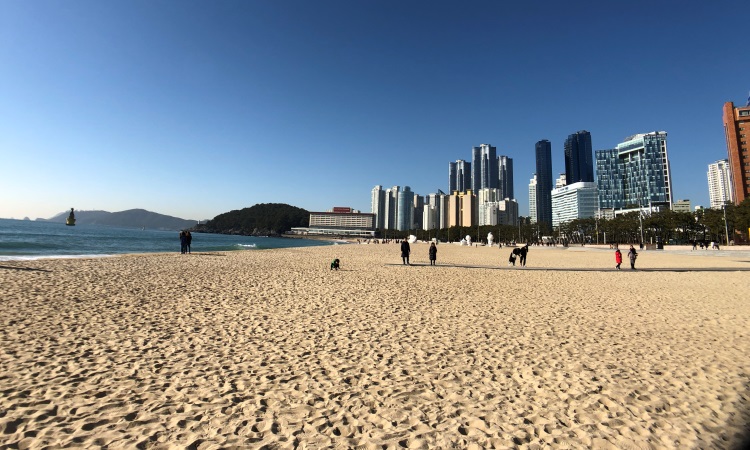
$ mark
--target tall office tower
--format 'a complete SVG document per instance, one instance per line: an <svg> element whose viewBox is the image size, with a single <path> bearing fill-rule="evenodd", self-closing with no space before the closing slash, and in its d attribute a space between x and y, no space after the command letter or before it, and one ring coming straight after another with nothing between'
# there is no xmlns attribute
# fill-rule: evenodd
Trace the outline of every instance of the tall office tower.
<svg viewBox="0 0 750 450"><path fill-rule="evenodd" d="M536 192L536 214L537 222L544 227L551 227L552 221L552 206L551 201L552 179L553 181L552 172L551 145L550 140L542 140L537 142L535 146L536 160L536 175L537 179Z"/></svg>
<svg viewBox="0 0 750 450"><path fill-rule="evenodd" d="M399 231L405 231L413 228L414 200L414 192L412 192L409 186L404 186L403 190L398 191L397 223L396 228Z"/></svg>
<svg viewBox="0 0 750 450"><path fill-rule="evenodd" d="M729 161L725 160L720 160L708 165L708 170L707 174L709 191L710 203L710 208L721 208L728 202L733 202L733 194Z"/></svg>
<svg viewBox="0 0 750 450"><path fill-rule="evenodd" d="M457 177L457 162L449 162L449 180L448 191L453 192L457 190L457 184L458 186Z"/></svg>
<svg viewBox="0 0 750 450"><path fill-rule="evenodd" d="M385 192L382 187L382 185L377 185L372 189L371 198L371 211L375 216L375 220L374 227L380 230L384 229L385 211Z"/></svg>
<svg viewBox="0 0 750 450"><path fill-rule="evenodd" d="M449 163L449 192L451 193L457 191L463 192L471 188L471 182L472 176L471 167L471 163L463 160L457 160L454 164L454 162Z"/></svg>
<svg viewBox="0 0 750 450"><path fill-rule="evenodd" d="M594 182L591 136L588 131L583 130L569 135L564 144L565 167L566 179L568 184L580 182Z"/></svg>
<svg viewBox="0 0 750 450"><path fill-rule="evenodd" d="M748 98L748 105L744 107L735 107L732 102L724 103L723 118L727 148L728 158L731 173L732 191L733 200L737 205L750 195L750 148L748 144L750 132L750 98Z"/></svg>
<svg viewBox="0 0 750 450"><path fill-rule="evenodd" d="M630 136L614 149L596 151L597 171L597 181L600 209L616 209L654 207L672 208L671 176L666 143L667 133L662 131Z"/></svg>
<svg viewBox="0 0 750 450"><path fill-rule="evenodd" d="M398 194L400 190L400 186L394 186L391 188L386 190L385 199L384 216L384 229L391 230L395 230L397 225L398 201Z"/></svg>
<svg viewBox="0 0 750 450"><path fill-rule="evenodd" d="M567 184L566 179L566 174L563 173L559 175L555 182L555 189L557 189L566 185Z"/></svg>
<svg viewBox="0 0 750 450"><path fill-rule="evenodd" d="M497 188L499 183L498 169L499 171L498 160L496 153L496 148L488 144L482 144L478 147L472 147L472 189L475 193L484 188Z"/></svg>
<svg viewBox="0 0 750 450"><path fill-rule="evenodd" d="M498 158L499 187L502 193L501 195L503 199L515 199L513 183L513 160L509 157L501 155Z"/></svg>
<svg viewBox="0 0 750 450"><path fill-rule="evenodd" d="M533 177L530 181L529 186L529 223L536 223L537 219L536 197L537 181L537 177L535 173Z"/></svg>

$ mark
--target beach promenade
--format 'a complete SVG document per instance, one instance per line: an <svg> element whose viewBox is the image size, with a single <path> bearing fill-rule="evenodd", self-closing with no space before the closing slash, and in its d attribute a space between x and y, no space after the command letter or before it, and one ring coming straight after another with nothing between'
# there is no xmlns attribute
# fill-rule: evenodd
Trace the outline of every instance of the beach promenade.
<svg viewBox="0 0 750 450"><path fill-rule="evenodd" d="M350 245L220 253L130 255L106 258L0 262L0 447L21 448L65 447L154 448L346 449L454 448L737 449L747 435L750 413L750 251L642 251L633 272L626 258L620 271L615 270L613 251L604 249L531 247L526 268L506 266L510 249L439 244L436 267L429 266L427 243L412 244L412 266L403 266L398 244ZM341 271L328 270L333 258L341 259Z"/></svg>

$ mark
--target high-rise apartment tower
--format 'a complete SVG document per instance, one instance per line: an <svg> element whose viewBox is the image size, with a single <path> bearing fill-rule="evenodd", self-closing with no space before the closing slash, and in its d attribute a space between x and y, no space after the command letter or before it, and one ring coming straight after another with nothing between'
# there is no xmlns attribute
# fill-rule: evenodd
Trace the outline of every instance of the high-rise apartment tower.
<svg viewBox="0 0 750 450"><path fill-rule="evenodd" d="M735 107L732 102L724 103L723 118L729 165L731 172L731 181L733 185L733 200L737 205L750 195L750 148L748 144L750 135L750 97L746 107Z"/></svg>
<svg viewBox="0 0 750 450"><path fill-rule="evenodd" d="M729 165L729 160L720 160L708 165L708 170L707 174L710 203L710 208L721 208L728 202L733 202L734 194L732 189L731 172Z"/></svg>

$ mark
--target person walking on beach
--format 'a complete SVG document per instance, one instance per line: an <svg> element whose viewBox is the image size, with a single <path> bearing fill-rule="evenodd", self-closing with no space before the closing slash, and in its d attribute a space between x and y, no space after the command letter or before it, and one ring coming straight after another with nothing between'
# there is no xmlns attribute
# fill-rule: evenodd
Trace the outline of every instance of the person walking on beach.
<svg viewBox="0 0 750 450"><path fill-rule="evenodd" d="M404 265L410 265L409 261L410 247L409 243L405 238L401 243L401 254L402 260Z"/></svg>
<svg viewBox="0 0 750 450"><path fill-rule="evenodd" d="M435 242L432 242L430 247L429 250L429 255L430 265L434 265L436 264L436 260L437 250Z"/></svg>
<svg viewBox="0 0 750 450"><path fill-rule="evenodd" d="M616 269L619 270L622 262L622 255L619 249L616 249L615 253Z"/></svg>
<svg viewBox="0 0 750 450"><path fill-rule="evenodd" d="M188 231L186 231L186 250L189 255L191 252L191 248L192 236L190 232Z"/></svg>
<svg viewBox="0 0 750 450"><path fill-rule="evenodd" d="M526 259L528 251L528 244L527 244L520 248L520 256L519 263L521 267L525 267L526 265Z"/></svg>
<svg viewBox="0 0 750 450"><path fill-rule="evenodd" d="M633 245L631 245L627 256L629 257L631 268L633 270L635 270L635 262L638 255Z"/></svg>

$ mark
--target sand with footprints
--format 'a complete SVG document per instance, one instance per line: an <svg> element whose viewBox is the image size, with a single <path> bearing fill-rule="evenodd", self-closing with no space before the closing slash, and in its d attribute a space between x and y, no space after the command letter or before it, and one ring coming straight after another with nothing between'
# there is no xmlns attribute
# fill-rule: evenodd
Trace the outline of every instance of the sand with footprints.
<svg viewBox="0 0 750 450"><path fill-rule="evenodd" d="M411 448L550 448L651 449L734 448L747 436L750 378L750 257L744 252L643 251L634 270L614 270L614 253L607 249L530 248L527 268L507 267L509 249L439 244L436 267L429 267L427 244L412 244L412 266L402 266L398 244L353 245L219 253L131 255L105 258L0 262L0 447L30 448L83 447L306 449L335 448L388 449ZM328 270L334 257L341 259L341 271Z"/></svg>

